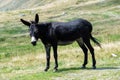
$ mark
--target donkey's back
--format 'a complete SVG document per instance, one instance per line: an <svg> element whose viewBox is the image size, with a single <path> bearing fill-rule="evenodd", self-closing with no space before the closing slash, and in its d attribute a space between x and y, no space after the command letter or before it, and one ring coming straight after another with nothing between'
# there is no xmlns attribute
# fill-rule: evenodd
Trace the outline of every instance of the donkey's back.
<svg viewBox="0 0 120 80"><path fill-rule="evenodd" d="M78 19L68 22L52 22L52 26L50 26L54 29L55 35L56 35L58 40L65 41L73 41L80 38L81 37L86 36L87 33L87 35L91 33L92 29L92 27L91 23L86 20L82 19Z"/></svg>

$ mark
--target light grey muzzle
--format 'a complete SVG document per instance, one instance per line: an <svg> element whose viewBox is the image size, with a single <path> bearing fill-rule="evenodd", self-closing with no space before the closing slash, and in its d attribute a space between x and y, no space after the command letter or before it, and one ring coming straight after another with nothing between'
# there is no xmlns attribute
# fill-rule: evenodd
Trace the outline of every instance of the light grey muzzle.
<svg viewBox="0 0 120 80"><path fill-rule="evenodd" d="M33 35L31 38L31 42L33 45L34 47L36 45L36 41L37 41L35 37Z"/></svg>

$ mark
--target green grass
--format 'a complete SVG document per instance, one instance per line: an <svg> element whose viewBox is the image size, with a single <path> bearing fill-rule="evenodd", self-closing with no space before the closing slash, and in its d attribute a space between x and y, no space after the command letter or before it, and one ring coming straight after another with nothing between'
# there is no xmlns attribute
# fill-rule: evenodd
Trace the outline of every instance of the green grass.
<svg viewBox="0 0 120 80"><path fill-rule="evenodd" d="M119 49L120 43L120 25L119 27L120 20L119 15L120 11L118 7L116 6L119 6L119 1L115 0L109 0L102 2L90 3L86 5L81 5L81 3L88 3L86 2L90 0L73 0L75 1L70 0L66 2L62 1L54 0L56 1L48 0L42 0L42 3L37 7L33 10L32 9L26 10L19 10L3 12L0 12L0 19L1 17L0 26L0 79L3 80L7 80L5 79L12 80L109 80L118 80L120 79L119 74L120 76L120 65L119 67L120 61L120 47ZM45 67L46 60L46 56L43 44L39 41L37 44L37 46L33 47L30 43L30 39L28 29L28 27L24 26L20 21L21 17L22 18L29 21L29 20L33 20L36 13L38 13L40 17L40 21L69 21L78 18L83 18L89 20L93 25L93 33L92 31L93 36L97 38L101 43L102 45L102 49L98 48L92 41L92 44L95 49L95 54L97 62L97 69L95 70L91 69L92 62L90 52L89 53L89 62L87 66L87 69L80 69L81 66L83 62L84 55L82 51L79 47L77 43L71 44L73 45L63 46L59 46L58 49L59 67L59 71L57 72L53 72L54 63L53 52L52 50L51 53L51 66L49 71L45 72L43 71ZM116 57L112 56L112 54L118 55ZM28 4L30 5L34 4L32 3L33 4ZM65 13L64 15L62 14Z"/></svg>
<svg viewBox="0 0 120 80"><path fill-rule="evenodd" d="M54 0L46 0L48 1L44 0L34 0L34 2L30 0L24 0L18 1L14 1L10 0L12 1L1 1L0 5L1 3L0 10L1 11L7 11L16 10L23 9L27 8L27 9L31 8L32 5L32 8L36 8L36 7L45 5L46 4L51 3L51 1L56 1ZM26 5L27 5L27 6L26 7Z"/></svg>
<svg viewBox="0 0 120 80"><path fill-rule="evenodd" d="M19 80L17 79L21 80L25 80L27 79L30 80L34 80L32 79L37 80L52 80L52 77L58 76L59 78L59 75L63 75L61 73L57 73L57 74L52 72L44 73L46 72L42 73L44 72L41 73L29 74L23 76L19 76L12 79L13 80Z"/></svg>

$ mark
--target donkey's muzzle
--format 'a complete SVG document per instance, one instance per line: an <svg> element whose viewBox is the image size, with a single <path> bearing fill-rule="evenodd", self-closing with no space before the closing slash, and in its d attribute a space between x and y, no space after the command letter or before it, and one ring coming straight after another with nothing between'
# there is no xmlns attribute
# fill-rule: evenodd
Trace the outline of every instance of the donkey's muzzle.
<svg viewBox="0 0 120 80"><path fill-rule="evenodd" d="M36 45L36 41L37 41L35 37L33 35L31 38L31 43L34 47Z"/></svg>
<svg viewBox="0 0 120 80"><path fill-rule="evenodd" d="M36 41L30 43L34 46L36 46Z"/></svg>

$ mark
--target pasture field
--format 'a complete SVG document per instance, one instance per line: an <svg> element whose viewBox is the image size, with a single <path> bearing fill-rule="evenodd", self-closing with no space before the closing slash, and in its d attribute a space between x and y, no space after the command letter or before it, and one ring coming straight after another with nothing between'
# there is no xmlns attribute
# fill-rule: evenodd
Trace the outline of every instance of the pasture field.
<svg viewBox="0 0 120 80"><path fill-rule="evenodd" d="M118 0L41 0L42 3L38 3L39 0L35 0L34 4L33 2L32 4L32 0L23 0L27 3L22 2L24 1L22 0L16 4L18 5L12 6L10 1L13 1L11 0L5 2L3 1L4 4L1 4L0 8L0 80L120 80L120 1ZM89 21L93 24L93 33L92 31L93 36L97 38L101 43L102 47L102 49L97 46L91 41L93 46L94 46L97 63L97 65L96 63L97 69L93 70L91 66L92 62L90 52L89 54L89 58L88 62L87 69L82 69L80 68L83 62L84 55L82 51L76 42L70 45L64 46L60 46L58 47L58 51L59 71L57 72L53 72L54 63L53 52L52 50L51 53L51 67L49 71L48 72L44 72L45 65L46 61L46 57L44 48L43 44L39 41L37 44L37 46L33 47L30 43L29 31L27 27L23 25L20 21L21 18L28 20L34 20L34 16L37 12L38 13L40 17L40 21L42 22L47 21L68 21L79 18L83 18L88 20ZM11 8L5 7L1 7L3 5L7 5L5 4L9 3ZM27 5L26 9L25 10L25 5Z"/></svg>

